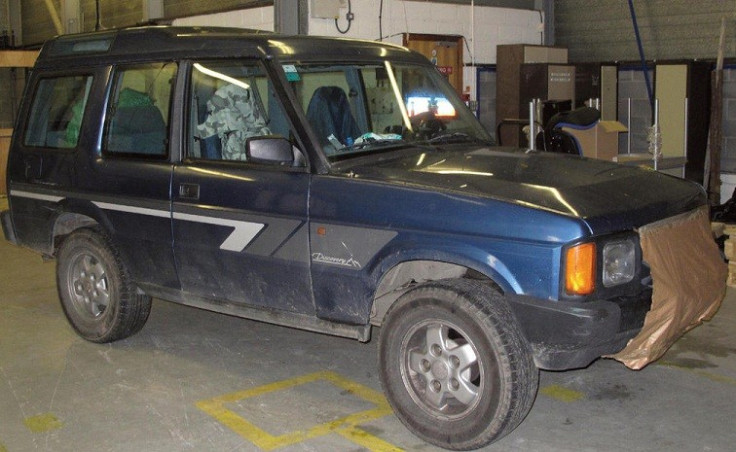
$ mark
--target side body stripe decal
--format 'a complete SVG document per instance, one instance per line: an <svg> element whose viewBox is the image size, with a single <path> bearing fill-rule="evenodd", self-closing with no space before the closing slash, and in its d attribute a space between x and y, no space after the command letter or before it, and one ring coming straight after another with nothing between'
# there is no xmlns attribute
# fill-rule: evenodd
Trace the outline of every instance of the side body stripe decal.
<svg viewBox="0 0 736 452"><path fill-rule="evenodd" d="M261 223L228 219L175 212L172 219L229 227L234 228L231 234L221 243L220 248L227 251L242 252L264 228L265 224ZM164 218L172 218L172 214L167 210L154 209L99 201L91 201L101 209ZM52 202L62 201L66 197L43 194L20 190L11 190L10 195L24 198Z"/></svg>

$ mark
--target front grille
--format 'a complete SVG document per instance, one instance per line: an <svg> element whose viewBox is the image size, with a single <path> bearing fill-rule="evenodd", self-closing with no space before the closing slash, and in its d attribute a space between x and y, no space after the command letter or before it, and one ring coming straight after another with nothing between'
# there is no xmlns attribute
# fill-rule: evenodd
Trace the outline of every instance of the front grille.
<svg viewBox="0 0 736 452"><path fill-rule="evenodd" d="M636 329L640 329L643 325L645 317L651 308L652 298L652 292L651 288L645 288L638 297L621 297L611 300L619 305L621 312L621 318L618 332L622 332Z"/></svg>

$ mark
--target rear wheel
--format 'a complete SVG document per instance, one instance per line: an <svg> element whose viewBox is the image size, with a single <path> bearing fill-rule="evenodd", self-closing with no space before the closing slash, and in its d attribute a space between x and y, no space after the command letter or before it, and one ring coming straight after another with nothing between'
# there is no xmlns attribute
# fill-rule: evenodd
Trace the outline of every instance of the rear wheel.
<svg viewBox="0 0 736 452"><path fill-rule="evenodd" d="M463 450L481 447L508 434L522 421L532 406L538 386L538 370L533 362L531 351L502 295L480 281L458 279L427 283L416 287L403 295L389 311L382 327L379 349L380 372L384 389L397 416L409 429L428 442L449 449Z"/></svg>
<svg viewBox="0 0 736 452"><path fill-rule="evenodd" d="M151 297L138 293L135 285L130 281L127 271L116 249L107 237L101 233L90 229L82 229L73 233L63 241L58 253L57 274L57 286L62 307L69 322L81 337L93 342L110 342L127 337L139 331L147 320L151 306Z"/></svg>

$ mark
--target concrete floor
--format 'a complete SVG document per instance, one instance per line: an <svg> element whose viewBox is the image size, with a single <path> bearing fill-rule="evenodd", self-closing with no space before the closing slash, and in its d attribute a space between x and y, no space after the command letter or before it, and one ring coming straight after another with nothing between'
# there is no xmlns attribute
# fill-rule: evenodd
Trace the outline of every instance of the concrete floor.
<svg viewBox="0 0 736 452"><path fill-rule="evenodd" d="M132 338L108 345L95 345L78 338L67 324L57 299L53 262L43 263L37 255L0 240L0 452L33 451L216 451L437 450L412 436L385 407L376 370L376 341L367 344L243 320L155 300L151 317L143 330ZM540 390L530 415L515 432L484 450L491 451L725 451L736 449L736 291L731 289L717 317L683 337L662 360L637 373L612 360L599 360L585 370L541 374ZM339 419L362 412L356 428L347 428ZM7 203L0 198L0 210Z"/></svg>

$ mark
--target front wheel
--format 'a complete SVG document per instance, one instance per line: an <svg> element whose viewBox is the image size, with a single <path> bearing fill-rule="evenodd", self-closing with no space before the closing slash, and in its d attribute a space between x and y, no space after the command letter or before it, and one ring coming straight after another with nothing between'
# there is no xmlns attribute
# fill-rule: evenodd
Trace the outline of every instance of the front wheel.
<svg viewBox="0 0 736 452"><path fill-rule="evenodd" d="M389 311L381 330L379 349L380 374L386 394L398 418L415 434L428 442L447 449L463 450L479 448L508 434L522 421L532 406L538 386L538 370L533 362L531 350L503 297L481 281L458 279L422 284L404 294Z"/></svg>
<svg viewBox="0 0 736 452"><path fill-rule="evenodd" d="M57 286L62 307L69 322L80 336L92 342L110 342L130 336L140 330L147 320L151 307L151 297L137 293L137 289L130 279L126 269L118 252L107 236L95 230L81 229L74 232L63 241L57 256Z"/></svg>

